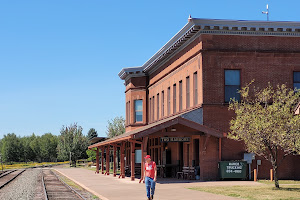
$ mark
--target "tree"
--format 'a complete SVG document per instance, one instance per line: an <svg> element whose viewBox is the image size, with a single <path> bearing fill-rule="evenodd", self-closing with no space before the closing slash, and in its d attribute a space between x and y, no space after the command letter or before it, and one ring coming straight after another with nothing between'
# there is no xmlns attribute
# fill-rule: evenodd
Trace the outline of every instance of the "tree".
<svg viewBox="0 0 300 200"><path fill-rule="evenodd" d="M7 162L18 162L20 161L21 153L23 148L19 137L17 137L14 133L10 133L6 135L5 134L2 140L2 147L1 151L3 158L4 161Z"/></svg>
<svg viewBox="0 0 300 200"><path fill-rule="evenodd" d="M92 161L96 160L96 150L95 152L96 148L93 149L95 150L90 149L86 150L86 153L88 157L88 161Z"/></svg>
<svg viewBox="0 0 300 200"><path fill-rule="evenodd" d="M30 145L34 138L35 138L34 134L31 135L33 136L27 136L20 138L23 148L23 152L21 156L21 158L24 162L33 161L36 159L36 156L32 149Z"/></svg>
<svg viewBox="0 0 300 200"><path fill-rule="evenodd" d="M110 138L123 134L125 131L125 120L121 115L120 117L116 117L113 119L108 121L108 124L106 132L107 136Z"/></svg>
<svg viewBox="0 0 300 200"><path fill-rule="evenodd" d="M240 93L242 98L241 102L232 99L229 106L230 109L235 111L236 117L230 121L230 127L229 138L244 141L247 151L262 156L267 160L271 162L274 172L275 187L279 189L278 176L278 168L286 156L300 153L300 115L295 115L294 110L299 100L300 92L288 88L283 84L273 88L270 84L264 89L255 88L251 86L252 82L248 85L241 89Z"/></svg>
<svg viewBox="0 0 300 200"><path fill-rule="evenodd" d="M43 161L56 161L57 155L57 147L58 141L57 136L53 135L50 133L46 133L40 137L40 150L41 157Z"/></svg>
<svg viewBox="0 0 300 200"><path fill-rule="evenodd" d="M57 149L58 151L58 159L63 160L68 160L71 153L71 159L75 166L76 166L76 161L80 158L85 156L88 145L88 141L86 137L82 134L82 128L81 126L77 126L77 124L73 124L67 127L63 126L60 132L61 134L59 137Z"/></svg>
<svg viewBox="0 0 300 200"><path fill-rule="evenodd" d="M42 162L41 147L41 145L40 136L35 136L35 134L32 134L31 139L30 146L33 152L35 157L34 160L38 162Z"/></svg>
<svg viewBox="0 0 300 200"><path fill-rule="evenodd" d="M93 128L91 128L88 132L87 136L88 140L90 140L94 138L94 137L98 137L97 131Z"/></svg>

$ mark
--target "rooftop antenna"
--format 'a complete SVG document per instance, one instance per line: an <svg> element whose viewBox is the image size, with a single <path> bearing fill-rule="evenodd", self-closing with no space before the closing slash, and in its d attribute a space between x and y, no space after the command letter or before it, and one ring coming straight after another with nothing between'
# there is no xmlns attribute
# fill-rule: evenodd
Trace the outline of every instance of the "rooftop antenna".
<svg viewBox="0 0 300 200"><path fill-rule="evenodd" d="M267 16L267 21L269 21L269 7L267 3L266 8L267 11L262 11L262 14L266 14Z"/></svg>
<svg viewBox="0 0 300 200"><path fill-rule="evenodd" d="M192 18L190 14L188 20L189 22L192 21Z"/></svg>

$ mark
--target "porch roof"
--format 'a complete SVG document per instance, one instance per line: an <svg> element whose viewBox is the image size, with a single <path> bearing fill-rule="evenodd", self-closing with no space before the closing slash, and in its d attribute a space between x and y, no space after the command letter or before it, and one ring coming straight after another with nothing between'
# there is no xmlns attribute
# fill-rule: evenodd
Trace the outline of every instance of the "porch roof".
<svg viewBox="0 0 300 200"><path fill-rule="evenodd" d="M123 141L131 139L139 139L141 138L157 132L166 128L174 125L179 124L186 126L208 135L214 136L218 138L226 137L227 134L215 129L206 126L195 121L190 120L188 116L189 114L194 115L195 111L196 111L203 108L199 108L175 115L147 125L137 129L130 131L126 132L123 134L95 144L91 145L88 147L89 149L102 146L108 145L113 143L117 143Z"/></svg>

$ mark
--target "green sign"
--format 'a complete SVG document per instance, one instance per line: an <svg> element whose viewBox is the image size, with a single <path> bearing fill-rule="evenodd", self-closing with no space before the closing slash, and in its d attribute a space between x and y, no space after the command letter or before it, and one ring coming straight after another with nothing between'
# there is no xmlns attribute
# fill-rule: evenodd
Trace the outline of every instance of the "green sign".
<svg viewBox="0 0 300 200"><path fill-rule="evenodd" d="M161 137L160 140L162 142L190 142L190 137Z"/></svg>
<svg viewBox="0 0 300 200"><path fill-rule="evenodd" d="M245 179L246 177L247 166L247 162L243 161L221 161L220 163L219 161L219 166L220 178L224 179L225 178L234 178Z"/></svg>

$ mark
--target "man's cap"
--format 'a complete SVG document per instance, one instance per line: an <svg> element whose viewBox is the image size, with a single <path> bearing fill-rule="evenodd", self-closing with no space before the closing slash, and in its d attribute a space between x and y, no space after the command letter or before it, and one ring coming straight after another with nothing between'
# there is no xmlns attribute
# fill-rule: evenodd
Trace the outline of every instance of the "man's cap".
<svg viewBox="0 0 300 200"><path fill-rule="evenodd" d="M148 154L147 156L143 158L147 159L152 157L149 155Z"/></svg>

